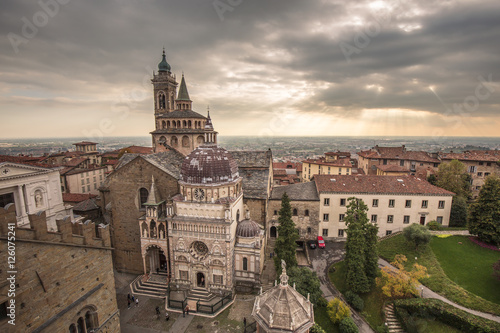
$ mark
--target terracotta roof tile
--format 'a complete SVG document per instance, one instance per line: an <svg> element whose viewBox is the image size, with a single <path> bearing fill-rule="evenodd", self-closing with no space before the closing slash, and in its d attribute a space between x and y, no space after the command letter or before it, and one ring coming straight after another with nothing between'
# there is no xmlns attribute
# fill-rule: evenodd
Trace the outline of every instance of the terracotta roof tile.
<svg viewBox="0 0 500 333"><path fill-rule="evenodd" d="M350 193L370 193L393 194L418 194L441 195L455 195L453 193L433 185L425 180L411 176L406 175L402 176L385 176L363 175L314 175L314 181L317 186L319 192Z"/></svg>
<svg viewBox="0 0 500 333"><path fill-rule="evenodd" d="M440 153L441 159L446 160L455 160L453 159L464 161L477 161L496 162L500 161L500 150L470 150L472 151L467 151L460 153Z"/></svg>
<svg viewBox="0 0 500 333"><path fill-rule="evenodd" d="M72 193L62 193L63 198L63 202L78 203L89 199L97 197L97 195L92 194Z"/></svg>
<svg viewBox="0 0 500 333"><path fill-rule="evenodd" d="M406 168L401 166L395 165L376 165L377 168L385 172L408 172L410 171Z"/></svg>

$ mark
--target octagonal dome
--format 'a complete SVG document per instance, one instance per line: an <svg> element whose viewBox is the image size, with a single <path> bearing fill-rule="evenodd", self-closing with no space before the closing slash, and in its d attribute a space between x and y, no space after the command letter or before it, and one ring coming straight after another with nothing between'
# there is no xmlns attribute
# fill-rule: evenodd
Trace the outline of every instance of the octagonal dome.
<svg viewBox="0 0 500 333"><path fill-rule="evenodd" d="M259 224L249 219L246 219L238 223L236 230L236 236L239 237L244 237L248 238L255 237L259 234L261 230Z"/></svg>
<svg viewBox="0 0 500 333"><path fill-rule="evenodd" d="M238 167L236 162L228 151L215 145L202 145L191 152L184 160L181 167L181 180L188 184L220 184L234 181L239 178Z"/></svg>

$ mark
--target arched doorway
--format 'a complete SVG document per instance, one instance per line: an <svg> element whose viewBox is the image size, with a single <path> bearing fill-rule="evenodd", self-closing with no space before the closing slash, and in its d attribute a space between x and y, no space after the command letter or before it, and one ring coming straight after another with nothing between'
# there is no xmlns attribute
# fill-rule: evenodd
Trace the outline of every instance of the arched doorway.
<svg viewBox="0 0 500 333"><path fill-rule="evenodd" d="M277 228L274 226L273 225L270 229L270 237L272 238L276 238L277 236Z"/></svg>
<svg viewBox="0 0 500 333"><path fill-rule="evenodd" d="M166 254L160 247L155 245L150 245L146 250L145 256L143 257L144 263L144 274L168 273L168 264Z"/></svg>
<svg viewBox="0 0 500 333"><path fill-rule="evenodd" d="M205 276L202 272L198 272L197 275L197 287L201 288L205 288L206 281L205 280Z"/></svg>

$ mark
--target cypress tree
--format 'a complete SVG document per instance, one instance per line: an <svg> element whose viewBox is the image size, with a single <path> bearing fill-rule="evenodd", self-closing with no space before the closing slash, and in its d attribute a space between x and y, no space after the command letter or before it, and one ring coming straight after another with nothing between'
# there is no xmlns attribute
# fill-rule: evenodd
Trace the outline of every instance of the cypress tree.
<svg viewBox="0 0 500 333"><path fill-rule="evenodd" d="M281 259L285 260L287 269L290 269L297 266L296 251L296 242L299 238L298 232L292 219L292 211L289 198L285 191L282 197L281 207L278 220L280 224L278 227L278 236L275 245L276 258L274 259L277 273L281 271Z"/></svg>

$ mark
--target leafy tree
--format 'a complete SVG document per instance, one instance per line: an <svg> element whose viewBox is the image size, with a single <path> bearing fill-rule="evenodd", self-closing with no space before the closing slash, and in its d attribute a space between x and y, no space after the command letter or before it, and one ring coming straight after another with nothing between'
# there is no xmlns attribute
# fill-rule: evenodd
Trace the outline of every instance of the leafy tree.
<svg viewBox="0 0 500 333"><path fill-rule="evenodd" d="M292 267L291 269L287 269L287 273L289 277L289 284L292 285L295 283L296 289L299 293L305 297L309 294L311 302L317 307L319 301L322 296L322 292L320 288L320 281L316 273L310 269L306 267Z"/></svg>
<svg viewBox="0 0 500 333"><path fill-rule="evenodd" d="M500 245L500 178L494 175L487 177L483 186L480 191L477 201L470 206L468 226L469 232L478 236L479 239L485 242Z"/></svg>
<svg viewBox="0 0 500 333"><path fill-rule="evenodd" d="M281 259L285 260L287 269L291 269L297 266L296 251L296 242L299 238L298 232L292 219L292 211L289 198L285 191L282 198L281 208L279 212L279 217L278 236L275 245L275 250L276 256L274 259L277 272L281 272Z"/></svg>
<svg viewBox="0 0 500 333"><path fill-rule="evenodd" d="M431 174L427 179L427 181L433 185L436 185L437 183L437 178L435 174Z"/></svg>
<svg viewBox="0 0 500 333"><path fill-rule="evenodd" d="M348 290L344 295L347 302L349 304L357 311L362 311L364 308L364 302L362 298L358 295L350 290Z"/></svg>
<svg viewBox="0 0 500 333"><path fill-rule="evenodd" d="M450 226L457 227L463 227L467 225L467 209L468 211L467 200L462 196L455 196L452 201L452 204L450 214Z"/></svg>
<svg viewBox="0 0 500 333"><path fill-rule="evenodd" d="M314 324L310 329L310 333L326 333L324 329L316 323L314 323Z"/></svg>
<svg viewBox="0 0 500 333"><path fill-rule="evenodd" d="M404 264L407 260L406 256L399 254L395 256L394 262L390 263L395 267L386 266L381 269L381 276L377 278L377 285L381 287L383 294L390 299L403 298L408 298L413 295L418 296L417 284L419 280L427 276L427 268L416 263L413 265L413 269L410 271L406 271Z"/></svg>
<svg viewBox="0 0 500 333"><path fill-rule="evenodd" d="M338 298L335 298L329 302L327 306L327 314L334 324L337 324L341 322L344 318L349 317L351 316L351 312L348 306L344 303Z"/></svg>
<svg viewBox="0 0 500 333"><path fill-rule="evenodd" d="M461 162L457 160L452 160L451 162L445 163L441 163L438 168L436 185L447 190L455 193L456 195L461 196L467 199L471 197L470 181L471 177L467 170L466 166Z"/></svg>
<svg viewBox="0 0 500 333"><path fill-rule="evenodd" d="M425 245L429 243L431 239L431 234L427 227L419 224L415 223L403 229L403 235L408 242L412 242L415 246L415 249L418 250L421 245Z"/></svg>
<svg viewBox="0 0 500 333"><path fill-rule="evenodd" d="M348 199L347 211L345 218L347 229L346 254L346 263L347 271L346 275L348 287L354 292L359 293L365 293L369 291L375 280L378 270L377 238L378 226L370 223L367 216L368 208L362 200L353 197Z"/></svg>
<svg viewBox="0 0 500 333"><path fill-rule="evenodd" d="M351 317L346 317L341 321L339 325L339 329L340 333L358 333L359 331L358 327L356 325Z"/></svg>

